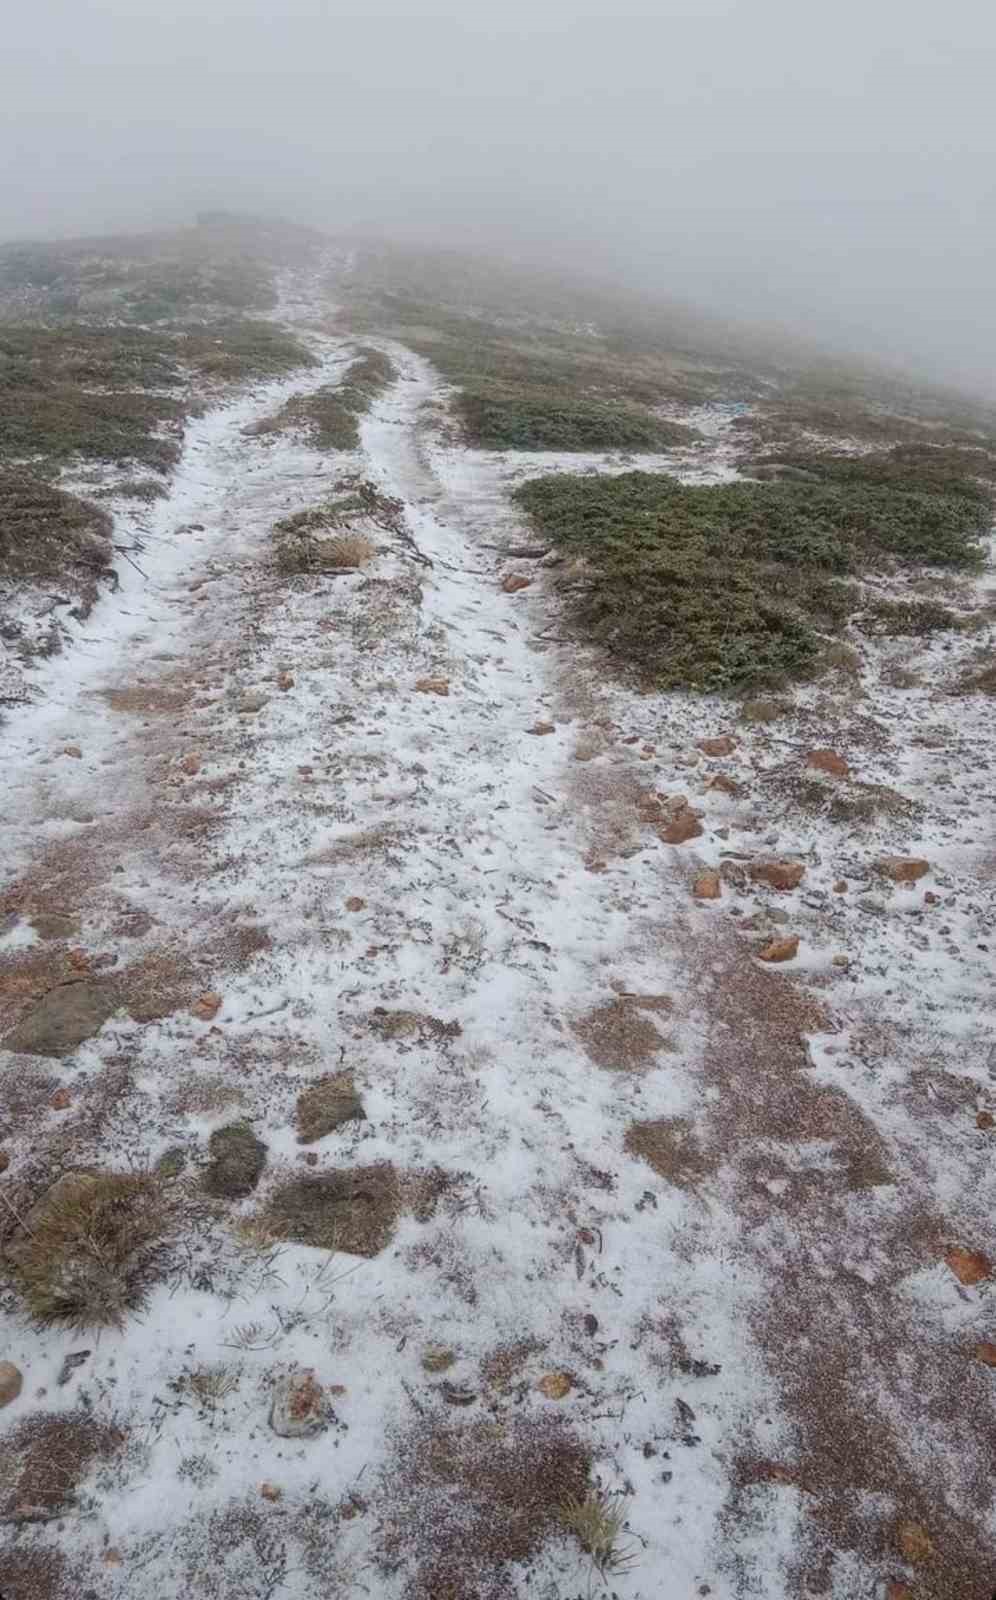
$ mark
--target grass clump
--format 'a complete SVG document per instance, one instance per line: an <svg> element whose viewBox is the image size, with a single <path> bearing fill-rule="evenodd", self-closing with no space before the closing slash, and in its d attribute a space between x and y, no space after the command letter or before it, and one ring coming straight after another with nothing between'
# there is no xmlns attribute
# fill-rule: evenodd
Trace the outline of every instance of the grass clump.
<svg viewBox="0 0 996 1600"><path fill-rule="evenodd" d="M51 1188L25 1218L24 1225L5 1254L31 1315L42 1324L62 1324L77 1328L123 1325L127 1312L140 1310L161 1273L173 1214L161 1184L150 1173L68 1173Z"/></svg>
<svg viewBox="0 0 996 1600"><path fill-rule="evenodd" d="M64 491L54 488L25 469L0 469L0 574L6 580L57 583L70 571L88 588L107 572L112 551L110 515L101 508Z"/></svg>
<svg viewBox="0 0 996 1600"><path fill-rule="evenodd" d="M955 612L936 601L928 600L899 600L878 599L865 607L858 622L861 631L869 634L890 637L912 636L925 637L937 632L957 629L963 626L962 618Z"/></svg>
<svg viewBox="0 0 996 1600"><path fill-rule="evenodd" d="M295 370L316 366L316 359L299 340L274 323L258 319L245 319L205 324L179 333L170 340L170 349L178 362L191 368L196 374L216 381L232 382L281 377Z"/></svg>
<svg viewBox="0 0 996 1600"><path fill-rule="evenodd" d="M625 1515L614 1498L601 1491L593 1490L583 1497L570 1499L561 1508L560 1517L565 1527L576 1536L582 1548L590 1558L593 1566L602 1576L617 1575L632 1569L636 1562L636 1552L633 1546L619 1542L625 1526Z"/></svg>
<svg viewBox="0 0 996 1600"><path fill-rule="evenodd" d="M981 562L979 538L989 524L988 504L977 498L866 482L739 482L701 487L685 486L669 475L636 472L620 475L559 475L537 479L518 488L516 497L544 537L582 559L569 578L572 606L583 629L650 685L726 693L771 688L815 670L828 634L835 634L862 603L856 578L869 569L894 571L927 563L971 570Z"/></svg>

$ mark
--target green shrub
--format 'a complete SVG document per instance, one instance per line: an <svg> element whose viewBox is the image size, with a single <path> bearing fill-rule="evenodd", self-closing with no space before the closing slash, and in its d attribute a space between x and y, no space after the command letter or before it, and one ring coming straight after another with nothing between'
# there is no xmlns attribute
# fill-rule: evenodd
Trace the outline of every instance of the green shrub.
<svg viewBox="0 0 996 1600"><path fill-rule="evenodd" d="M860 588L851 580L870 568L897 569L926 561L970 569L980 562L979 537L989 522L988 508L978 499L864 482L737 482L704 487L685 487L672 477L635 472L622 475L549 476L523 485L515 495L544 536L585 561L571 581L572 607L587 633L650 684L715 691L763 689L814 670L825 642L860 607Z"/></svg>

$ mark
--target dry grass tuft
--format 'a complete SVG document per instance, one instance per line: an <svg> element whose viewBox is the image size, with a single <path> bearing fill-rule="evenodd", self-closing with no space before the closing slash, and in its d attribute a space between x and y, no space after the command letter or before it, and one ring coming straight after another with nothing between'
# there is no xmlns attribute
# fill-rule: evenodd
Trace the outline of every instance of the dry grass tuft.
<svg viewBox="0 0 996 1600"><path fill-rule="evenodd" d="M582 1499L573 1498L564 1503L560 1513L564 1525L575 1535L596 1569L601 1575L618 1574L631 1570L636 1561L636 1552L631 1545L620 1544L620 1537L625 1526L625 1516L613 1497L599 1490L592 1490Z"/></svg>
<svg viewBox="0 0 996 1600"><path fill-rule="evenodd" d="M368 565L376 556L376 546L367 536L357 533L343 533L327 542L322 551L328 565L338 568L358 568Z"/></svg>
<svg viewBox="0 0 996 1600"><path fill-rule="evenodd" d="M64 1324L77 1328L123 1325L127 1313L141 1308L161 1272L177 1203L150 1173L69 1173L51 1187L27 1216L6 1256L32 1316L44 1324Z"/></svg>

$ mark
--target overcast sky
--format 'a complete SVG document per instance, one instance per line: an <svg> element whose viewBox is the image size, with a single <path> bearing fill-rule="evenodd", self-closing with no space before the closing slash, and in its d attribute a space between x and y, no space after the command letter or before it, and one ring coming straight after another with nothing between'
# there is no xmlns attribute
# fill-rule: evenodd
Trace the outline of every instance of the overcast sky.
<svg viewBox="0 0 996 1600"><path fill-rule="evenodd" d="M201 205L271 208L325 225L361 223L526 254L542 250L740 314L769 316L996 390L996 4L981 0L659 0L610 17L605 6L465 0L450 13L375 3L358 14L333 0L27 0L6 13L0 67L0 239L181 221Z"/></svg>

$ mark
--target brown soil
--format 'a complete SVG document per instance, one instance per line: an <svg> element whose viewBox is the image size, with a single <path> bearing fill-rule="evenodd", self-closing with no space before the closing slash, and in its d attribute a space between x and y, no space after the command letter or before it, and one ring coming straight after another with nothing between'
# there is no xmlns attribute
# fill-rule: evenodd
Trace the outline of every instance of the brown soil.
<svg viewBox="0 0 996 1600"><path fill-rule="evenodd" d="M671 1047L649 1018L641 1014L638 1002L619 998L607 1002L593 1009L573 1025L573 1030L582 1043L590 1059L598 1066L615 1071L629 1071L649 1067L658 1053Z"/></svg>
<svg viewBox="0 0 996 1600"><path fill-rule="evenodd" d="M384 1516L380 1532L379 1562L385 1575L401 1570L407 1575L403 1600L505 1600L510 1591L507 1569L511 1563L528 1563L548 1538L561 1532L560 1509L569 1499L583 1497L588 1487L591 1454L561 1421L538 1415L509 1421L479 1421L449 1428L427 1419L397 1440L395 1458L384 1477Z"/></svg>
<svg viewBox="0 0 996 1600"><path fill-rule="evenodd" d="M714 1162L701 1150L692 1124L685 1119L675 1118L633 1123L627 1132L624 1143L627 1150L645 1161L665 1180L680 1187L693 1189L715 1170Z"/></svg>
<svg viewBox="0 0 996 1600"><path fill-rule="evenodd" d="M126 1440L118 1429L99 1422L82 1411L57 1414L42 1414L24 1419L4 1440L5 1473L0 1483L0 1519L47 1520L73 1504L78 1487L96 1462L110 1459Z"/></svg>

